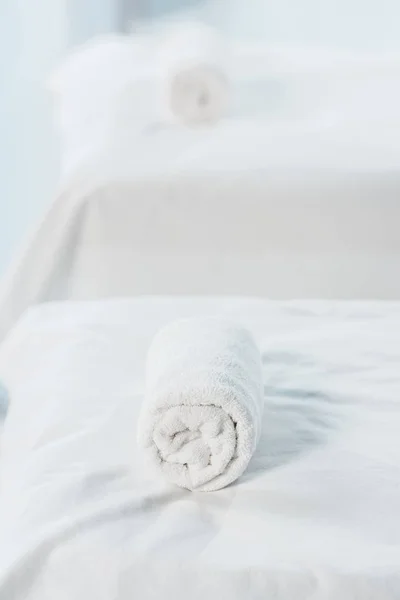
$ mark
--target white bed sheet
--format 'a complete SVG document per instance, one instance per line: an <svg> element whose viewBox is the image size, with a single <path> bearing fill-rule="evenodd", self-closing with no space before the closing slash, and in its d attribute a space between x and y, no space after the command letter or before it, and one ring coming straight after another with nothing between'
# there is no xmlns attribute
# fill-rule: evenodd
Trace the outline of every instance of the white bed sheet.
<svg viewBox="0 0 400 600"><path fill-rule="evenodd" d="M60 303L29 310L0 349L0 370L13 400L4 435L0 548L0 598L6 600L86 600L177 599L320 600L397 600L400 596L400 368L400 303L273 302L260 300L146 298L92 303ZM266 407L261 444L246 474L233 486L212 494L191 493L165 484L143 469L136 450L135 425L142 398L145 354L155 330L173 317L217 313L239 320L254 332L263 353Z"/></svg>
<svg viewBox="0 0 400 600"><path fill-rule="evenodd" d="M274 138L257 131L257 123L249 127L228 128L222 137L182 132L182 136L166 135L130 152L120 148L87 165L66 184L2 282L0 290L0 339L30 305L51 300L92 300L109 297L151 294L172 294L251 295L281 299L304 298L347 299L400 299L400 280L398 274L400 239L398 234L400 174L383 150L365 140L358 145L347 135L340 141L330 138L323 143L319 135L289 134L278 150ZM361 160L361 147L364 154L372 153L369 160ZM185 144L191 138L194 148Z"/></svg>

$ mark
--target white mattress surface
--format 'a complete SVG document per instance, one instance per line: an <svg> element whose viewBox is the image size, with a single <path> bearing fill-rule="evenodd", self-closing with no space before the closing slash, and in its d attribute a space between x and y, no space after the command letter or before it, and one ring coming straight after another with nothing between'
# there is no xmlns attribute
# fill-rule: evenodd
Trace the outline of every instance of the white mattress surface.
<svg viewBox="0 0 400 600"><path fill-rule="evenodd" d="M397 600L400 596L400 441L400 305L396 303L278 302L245 299L147 298L89 303L62 303L34 308L25 315L0 348L0 372L10 392L11 406L4 434L1 483L0 598L6 600L43 600L50 598L77 600L185 599L292 600ZM213 494L192 493L170 486L144 470L136 450L135 427L143 393L145 355L154 332L173 317L222 314L249 327L262 347L266 406L261 443L245 475L236 484Z"/></svg>

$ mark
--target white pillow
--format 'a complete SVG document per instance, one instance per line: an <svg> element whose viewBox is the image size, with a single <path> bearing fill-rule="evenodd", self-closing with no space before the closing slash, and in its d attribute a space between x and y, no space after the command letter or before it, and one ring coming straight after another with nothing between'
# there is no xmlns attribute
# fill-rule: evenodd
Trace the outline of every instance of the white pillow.
<svg viewBox="0 0 400 600"><path fill-rule="evenodd" d="M131 37L115 34L98 37L73 50L59 67L50 76L47 86L53 96L56 127L61 135L63 159L64 164L78 161L84 156L97 153L113 145L116 139L135 133L143 129L152 121L151 88L153 84L152 69L152 45L150 36Z"/></svg>

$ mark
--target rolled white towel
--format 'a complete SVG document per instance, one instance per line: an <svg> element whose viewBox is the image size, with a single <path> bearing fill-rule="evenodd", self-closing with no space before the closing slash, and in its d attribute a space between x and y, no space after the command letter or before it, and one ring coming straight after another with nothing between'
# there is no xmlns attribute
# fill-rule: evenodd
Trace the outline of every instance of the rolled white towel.
<svg viewBox="0 0 400 600"><path fill-rule="evenodd" d="M161 87L160 97L162 114L168 120L189 125L200 125L213 124L222 118L227 110L230 97L230 88L228 79L227 60L227 47L216 33L205 26L198 24L182 24L165 35L159 46L159 75Z"/></svg>
<svg viewBox="0 0 400 600"><path fill-rule="evenodd" d="M198 491L213 491L224 487L238 478L245 470L254 452L260 435L263 406L263 392L260 353L250 333L240 326L215 318L197 318L177 321L167 326L156 335L148 354L146 380L146 394L139 421L138 442L152 465L170 481L181 487Z"/></svg>

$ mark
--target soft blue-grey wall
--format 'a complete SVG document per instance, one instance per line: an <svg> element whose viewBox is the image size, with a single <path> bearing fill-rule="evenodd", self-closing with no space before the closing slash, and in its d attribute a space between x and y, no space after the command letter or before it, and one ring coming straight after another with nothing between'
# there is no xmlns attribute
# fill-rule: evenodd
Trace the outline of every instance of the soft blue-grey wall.
<svg viewBox="0 0 400 600"><path fill-rule="evenodd" d="M49 204L57 182L59 163L58 141L52 127L50 98L44 87L45 79L69 45L82 42L94 34L116 30L118 18L117 3L113 0L0 0L0 277L15 249Z"/></svg>
<svg viewBox="0 0 400 600"><path fill-rule="evenodd" d="M52 134L49 109L49 101L42 85L45 76L65 47L65 25L64 0L2 0L0 12L1 31L0 38L0 54L2 58L0 65L1 98L0 129L2 133L0 141L0 273L2 272L16 245L48 201L57 171L57 161L56 142Z"/></svg>
<svg viewBox="0 0 400 600"><path fill-rule="evenodd" d="M217 24L222 28L242 37L258 38L271 43L294 45L299 44L310 44L336 46L341 45L348 48L378 50L400 50L399 24L400 20L400 0L169 0L123 0L126 6L130 7L132 15L139 13L149 17L161 16L179 9L192 9L203 19Z"/></svg>
<svg viewBox="0 0 400 600"><path fill-rule="evenodd" d="M119 0L67 0L68 6L69 23L70 23L68 38L71 45L82 43L94 35L116 31L120 26L120 4Z"/></svg>
<svg viewBox="0 0 400 600"><path fill-rule="evenodd" d="M220 5L219 13L231 30L239 34L245 34L275 43L292 45L303 44L327 45L335 47L339 46L363 50L400 50L399 24L400 20L400 0L207 0L208 8L211 12L213 6Z"/></svg>
<svg viewBox="0 0 400 600"><path fill-rule="evenodd" d="M141 11L143 15L150 17L157 17L177 10L190 8L199 5L203 3L202 0L142 0L141 7Z"/></svg>

